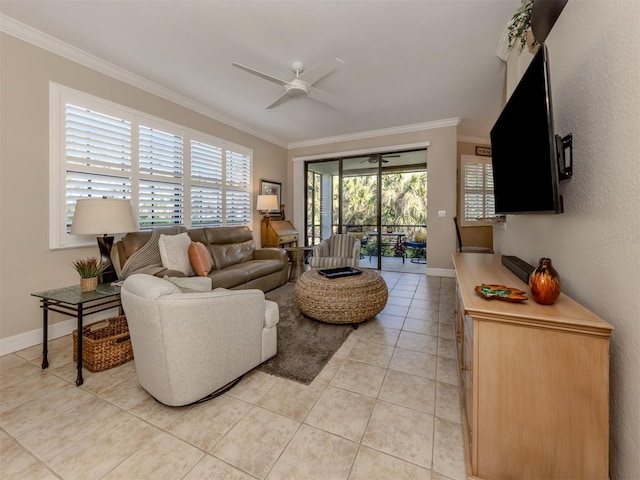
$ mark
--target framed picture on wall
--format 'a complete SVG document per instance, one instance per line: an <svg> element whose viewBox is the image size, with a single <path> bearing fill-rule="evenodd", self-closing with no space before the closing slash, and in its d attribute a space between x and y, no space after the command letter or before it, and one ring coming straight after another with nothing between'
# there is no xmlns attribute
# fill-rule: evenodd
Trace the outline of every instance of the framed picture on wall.
<svg viewBox="0 0 640 480"><path fill-rule="evenodd" d="M260 195L276 195L277 197L278 211L271 212L272 215L276 215L280 214L281 196L281 183L267 180L261 180L260 191Z"/></svg>
<svg viewBox="0 0 640 480"><path fill-rule="evenodd" d="M491 147L481 146L477 146L475 147L476 151L476 155L481 156L492 156L492 154Z"/></svg>

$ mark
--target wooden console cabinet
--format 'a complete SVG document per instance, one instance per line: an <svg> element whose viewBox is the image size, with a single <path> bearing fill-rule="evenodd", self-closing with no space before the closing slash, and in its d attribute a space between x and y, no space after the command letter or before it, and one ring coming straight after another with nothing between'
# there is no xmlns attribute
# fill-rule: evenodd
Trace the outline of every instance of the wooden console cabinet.
<svg viewBox="0 0 640 480"><path fill-rule="evenodd" d="M609 340L613 327L562 293L555 305L546 306L535 303L526 284L501 264L499 255L454 253L457 283L457 321L456 330L462 416L468 474L470 478L495 479L607 479L609 447ZM482 283L507 285L526 291L529 300L519 303L485 299L473 290Z"/></svg>

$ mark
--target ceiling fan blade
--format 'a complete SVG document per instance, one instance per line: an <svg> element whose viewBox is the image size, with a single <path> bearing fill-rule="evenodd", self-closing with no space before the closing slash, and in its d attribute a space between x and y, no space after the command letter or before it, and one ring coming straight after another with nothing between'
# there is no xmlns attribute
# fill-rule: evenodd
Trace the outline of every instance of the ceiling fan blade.
<svg viewBox="0 0 640 480"><path fill-rule="evenodd" d="M335 98L330 95L314 87L309 87L307 98L309 98L318 101L338 110L341 109Z"/></svg>
<svg viewBox="0 0 640 480"><path fill-rule="evenodd" d="M369 156L368 161L373 164L377 163L380 161L383 163L387 163L390 161L385 159L385 156L381 156L378 154L374 154ZM389 155L391 157L398 156L400 155ZM363 160L364 161L367 159Z"/></svg>
<svg viewBox="0 0 640 480"><path fill-rule="evenodd" d="M267 109L271 109L276 107L280 105L291 98L288 94L286 92L281 96L274 102L265 108Z"/></svg>
<svg viewBox="0 0 640 480"><path fill-rule="evenodd" d="M285 86L288 82L277 78L259 71L254 69L235 62L233 62L232 65L240 69L264 79L282 86Z"/></svg>
<svg viewBox="0 0 640 480"><path fill-rule="evenodd" d="M323 64L319 65L301 73L298 78L302 80L310 85L312 85L332 72L345 63L341 59L335 58Z"/></svg>

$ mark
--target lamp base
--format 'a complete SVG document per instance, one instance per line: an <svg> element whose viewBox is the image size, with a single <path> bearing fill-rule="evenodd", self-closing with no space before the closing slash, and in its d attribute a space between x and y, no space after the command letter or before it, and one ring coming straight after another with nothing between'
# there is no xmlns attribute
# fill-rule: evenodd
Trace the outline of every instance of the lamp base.
<svg viewBox="0 0 640 480"><path fill-rule="evenodd" d="M106 236L97 237L97 241L100 253L100 261L104 268L103 272L99 278L99 283L104 284L113 282L118 280L117 274L111 260L111 252L114 240L114 236Z"/></svg>

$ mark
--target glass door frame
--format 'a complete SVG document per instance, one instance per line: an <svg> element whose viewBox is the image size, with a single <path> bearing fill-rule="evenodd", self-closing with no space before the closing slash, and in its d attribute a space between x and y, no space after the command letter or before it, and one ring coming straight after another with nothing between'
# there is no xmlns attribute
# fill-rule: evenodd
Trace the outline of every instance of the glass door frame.
<svg viewBox="0 0 640 480"><path fill-rule="evenodd" d="M367 157L372 158L377 156L376 167L376 186L375 213L376 243L380 246L377 250L377 269L382 271L382 260L383 254L382 243L382 223L383 165L382 156L390 156L410 152L424 152L425 156L424 167L426 173L427 167L426 155L428 146L395 151L388 151L377 153L343 155L338 157L309 160L304 162L304 179L305 183L304 194L304 203L305 207L304 218L304 239L305 245L314 245L309 243L310 239L308 234L309 230L308 220L309 216L308 208L309 204L309 187L308 183L309 167L315 164L331 162L337 162L337 174L338 202L336 223L334 223L333 206L333 181L332 183L331 214L330 229L331 233L343 233L343 215L344 201L343 197L344 161L350 159ZM315 234L311 236L311 241L316 239ZM322 238L322 228L318 242Z"/></svg>

